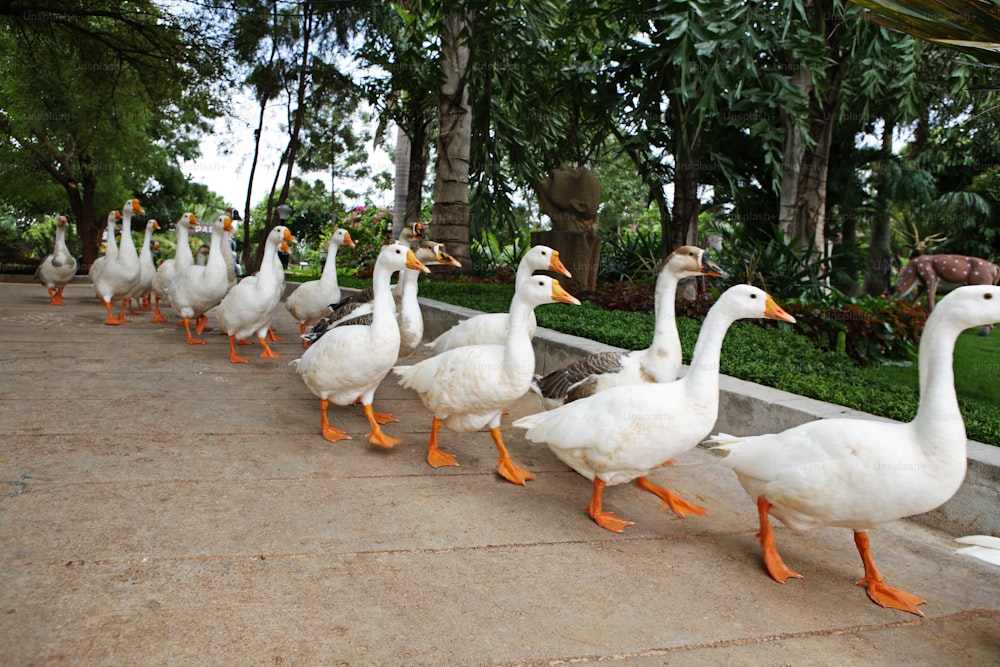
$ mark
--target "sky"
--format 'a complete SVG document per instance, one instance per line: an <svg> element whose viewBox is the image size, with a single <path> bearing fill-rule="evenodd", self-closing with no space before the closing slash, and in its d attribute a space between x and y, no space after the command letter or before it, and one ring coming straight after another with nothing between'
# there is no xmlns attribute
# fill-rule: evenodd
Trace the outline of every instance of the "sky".
<svg viewBox="0 0 1000 667"><path fill-rule="evenodd" d="M250 96L240 95L232 97L228 116L216 120L213 132L204 136L200 143L202 155L197 160L182 162L182 169L193 181L202 183L223 197L231 205L243 211L253 152L253 131L256 126L259 112L256 102ZM267 111L261 147L261 153L255 172L251 204L255 205L266 198L272 184L281 153L287 142L287 136L281 129L286 121L285 106L274 105ZM375 149L369 144L369 164L372 173L394 170L389 154L380 148ZM320 179L330 188L330 174L326 172L305 174L297 170L292 175L312 180ZM375 195L386 200L373 202L379 205L391 206L393 197L390 193ZM366 183L352 184L348 187L361 192L367 190ZM347 183L338 182L337 189L342 192ZM362 200L346 204L364 204Z"/></svg>

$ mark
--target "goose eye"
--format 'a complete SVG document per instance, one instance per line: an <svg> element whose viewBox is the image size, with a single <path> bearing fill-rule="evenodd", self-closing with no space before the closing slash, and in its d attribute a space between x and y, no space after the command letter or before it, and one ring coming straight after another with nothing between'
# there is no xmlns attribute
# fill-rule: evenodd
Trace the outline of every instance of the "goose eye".
<svg viewBox="0 0 1000 667"><path fill-rule="evenodd" d="M993 294L992 293L988 293L984 295L984 299L989 300L993 298Z"/></svg>
<svg viewBox="0 0 1000 667"><path fill-rule="evenodd" d="M749 296L753 299L755 299L757 298L757 294L752 294Z"/></svg>

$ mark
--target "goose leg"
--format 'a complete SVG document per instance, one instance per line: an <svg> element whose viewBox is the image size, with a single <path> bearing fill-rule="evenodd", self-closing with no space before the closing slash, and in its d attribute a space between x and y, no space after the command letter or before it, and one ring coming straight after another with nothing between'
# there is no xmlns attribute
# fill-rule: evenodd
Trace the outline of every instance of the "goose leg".
<svg viewBox="0 0 1000 667"><path fill-rule="evenodd" d="M62 294L64 287L60 287L54 290L49 289L50 301L51 305L65 305Z"/></svg>
<svg viewBox="0 0 1000 667"><path fill-rule="evenodd" d="M635 523L615 516L612 512L607 511L603 511L602 501L603 491L607 484L595 476L593 483L592 497L588 508L588 512L592 519L601 527L609 531L621 533L628 526L635 525Z"/></svg>
<svg viewBox="0 0 1000 667"><path fill-rule="evenodd" d="M886 586L871 557L869 539L865 531L855 531L854 535L857 548L862 559L865 571L865 577L857 582L857 585L866 585L869 598L880 606L892 608L923 616L922 612L916 607L927 602L912 594Z"/></svg>
<svg viewBox="0 0 1000 667"><path fill-rule="evenodd" d="M381 429L372 406L369 402L364 405L364 412L372 429L368 434L369 442L386 448L390 448L397 444L401 444L402 440L385 435Z"/></svg>
<svg viewBox="0 0 1000 667"><path fill-rule="evenodd" d="M131 305L131 299L122 299L122 301L119 313L118 318L121 322L132 322L125 317L125 310L127 304L129 310L129 314L134 314Z"/></svg>
<svg viewBox="0 0 1000 667"><path fill-rule="evenodd" d="M197 318L196 323L196 333L200 335L204 330L206 326L208 317L207 318L207 314L202 314Z"/></svg>
<svg viewBox="0 0 1000 667"><path fill-rule="evenodd" d="M635 479L636 484L642 489L655 495L663 501L661 509L669 507L672 512L681 517L693 514L702 515L707 515L707 510L700 506L687 502L666 488L655 485L648 480L644 475Z"/></svg>
<svg viewBox="0 0 1000 667"><path fill-rule="evenodd" d="M125 320L119 317L116 317L113 313L113 309L110 301L103 301L108 313L107 318L104 323L107 325L117 325L122 324Z"/></svg>
<svg viewBox="0 0 1000 667"><path fill-rule="evenodd" d="M159 308L160 297L156 296L155 299L154 311L151 318L151 322L156 323L166 323L167 319L162 313Z"/></svg>
<svg viewBox="0 0 1000 667"><path fill-rule="evenodd" d="M332 442L351 438L348 434L330 425L327 416L327 411L329 403L327 399L321 399L321 422L322 434L325 439Z"/></svg>
<svg viewBox="0 0 1000 667"><path fill-rule="evenodd" d="M428 445L428 449L426 459L428 464L435 468L446 466L458 466L457 458L454 455L440 451L438 443L438 433L443 422L435 416L432 421L432 428Z"/></svg>
<svg viewBox="0 0 1000 667"><path fill-rule="evenodd" d="M281 342L281 340L275 333L273 326L268 328L267 339L273 342Z"/></svg>
<svg viewBox="0 0 1000 667"><path fill-rule="evenodd" d="M757 501L760 523L760 531L758 535L764 552L764 562L771 577L780 583L784 583L787 578L802 578L801 575L787 567L776 550L774 534L769 519L769 512L771 505L762 495Z"/></svg>
<svg viewBox="0 0 1000 667"><path fill-rule="evenodd" d="M303 336L307 333L307 328L304 323L300 323L300 331ZM302 339L302 344L304 349L307 349L309 347L309 343L306 339Z"/></svg>
<svg viewBox="0 0 1000 667"><path fill-rule="evenodd" d="M234 335L229 335L230 355L230 359L231 363L248 363L248 358L241 356L237 354L235 346L236 344Z"/></svg>
<svg viewBox="0 0 1000 667"><path fill-rule="evenodd" d="M190 319L186 316L185 316L182 323L186 330L187 342L189 344L205 344L205 340L201 339L194 338L191 333L190 326Z"/></svg>
<svg viewBox="0 0 1000 667"><path fill-rule="evenodd" d="M526 481L534 479L535 475L533 472L527 471L516 465L512 460L503 442L501 432L499 427L492 427L490 431L491 436L498 450L500 457L497 463L497 470L499 474L510 482L521 485L525 485Z"/></svg>
<svg viewBox="0 0 1000 667"><path fill-rule="evenodd" d="M268 358L273 359L280 358L281 354L273 351L268 345L265 337L259 337L258 339L263 349L262 353L259 355L263 358Z"/></svg>

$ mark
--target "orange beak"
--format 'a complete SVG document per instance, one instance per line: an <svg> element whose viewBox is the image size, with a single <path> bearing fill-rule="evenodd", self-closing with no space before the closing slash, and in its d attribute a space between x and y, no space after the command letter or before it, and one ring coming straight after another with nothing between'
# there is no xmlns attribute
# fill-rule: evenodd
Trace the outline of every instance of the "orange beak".
<svg viewBox="0 0 1000 667"><path fill-rule="evenodd" d="M559 258L559 254L558 251L553 250L551 259L550 260L549 270L559 273L568 277L572 277L572 275L568 269L564 266Z"/></svg>
<svg viewBox="0 0 1000 667"><path fill-rule="evenodd" d="M156 230L160 230L160 226L156 220L154 219L155 220L151 220L152 229Z"/></svg>
<svg viewBox="0 0 1000 667"><path fill-rule="evenodd" d="M198 222L195 215L192 213L193 214L189 214L189 220L190 224L197 224Z"/></svg>
<svg viewBox="0 0 1000 667"><path fill-rule="evenodd" d="M122 219L122 215L119 210L118 212L117 210L113 213L115 214L115 218L116 220L120 220Z"/></svg>
<svg viewBox="0 0 1000 667"><path fill-rule="evenodd" d="M343 240L343 244L353 248L355 247L355 244L348 232L345 232Z"/></svg>
<svg viewBox="0 0 1000 667"><path fill-rule="evenodd" d="M227 216L224 219L224 228L226 232L231 232L233 231L232 222L231 218Z"/></svg>
<svg viewBox="0 0 1000 667"><path fill-rule="evenodd" d="M132 199L132 205L134 213L140 215L144 215L145 213L140 204L139 199Z"/></svg>
<svg viewBox="0 0 1000 667"><path fill-rule="evenodd" d="M284 232L283 240L287 243L294 243L296 240L289 230L286 228Z"/></svg>
<svg viewBox="0 0 1000 667"><path fill-rule="evenodd" d="M437 262L443 265L448 265L460 268L462 266L460 262L452 256L445 252L443 244L438 244L435 249Z"/></svg>
<svg viewBox="0 0 1000 667"><path fill-rule="evenodd" d="M786 321L792 323L796 322L795 318L789 314L774 301L772 297L768 294L764 314L766 318Z"/></svg>
<svg viewBox="0 0 1000 667"><path fill-rule="evenodd" d="M576 298L567 292L561 285L558 280L553 279L552 284L552 297L554 301L575 305L581 305L581 302Z"/></svg>
<svg viewBox="0 0 1000 667"><path fill-rule="evenodd" d="M417 258L413 251L408 249L406 257L407 258L406 265L406 269L417 270L430 274L430 270L421 262Z"/></svg>

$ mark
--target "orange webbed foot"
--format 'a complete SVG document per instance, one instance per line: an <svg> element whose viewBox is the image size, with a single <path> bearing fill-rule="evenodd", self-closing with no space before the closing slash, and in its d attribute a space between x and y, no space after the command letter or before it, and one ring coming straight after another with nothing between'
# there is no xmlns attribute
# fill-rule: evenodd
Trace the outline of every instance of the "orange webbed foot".
<svg viewBox="0 0 1000 667"><path fill-rule="evenodd" d="M885 584L871 556L869 537L865 531L855 531L855 541L865 569L865 577L857 582L858 585L866 585L869 598L881 606L908 612L923 617L922 612L918 609L918 605L925 604L925 600L907 592L892 588Z"/></svg>
<svg viewBox="0 0 1000 667"><path fill-rule="evenodd" d="M684 500L666 488L652 484L646 477L640 477L635 480L637 485L641 488L655 495L662 500L661 509L668 508L678 516L684 517L692 514L701 515L707 515L707 510L703 507L694 504Z"/></svg>
<svg viewBox="0 0 1000 667"><path fill-rule="evenodd" d="M433 467L436 468L447 466L453 466L458 467L459 465L457 458L453 455L445 452L436 447L432 448L429 448L426 458L428 464Z"/></svg>
<svg viewBox="0 0 1000 667"><path fill-rule="evenodd" d="M635 525L635 523L618 517L611 512L603 510L603 491L607 483L596 476L593 481L592 497L587 509L589 515L600 527L613 532L621 533L628 526Z"/></svg>
<svg viewBox="0 0 1000 667"><path fill-rule="evenodd" d="M872 581L863 577L856 585L866 585L868 597L877 604L885 608L893 608L920 616L924 614L916 607L926 603L924 599L904 591L890 587L880 580Z"/></svg>
<svg viewBox="0 0 1000 667"><path fill-rule="evenodd" d="M626 527L635 525L636 523L616 516L612 512L606 511L600 512L590 512L590 516L600 527L613 532L622 533Z"/></svg>
<svg viewBox="0 0 1000 667"><path fill-rule="evenodd" d="M800 575L786 566L777 550L773 531L769 518L769 512L771 505L763 495L757 501L760 525L758 535L763 551L763 558L767 571L774 580L783 584L787 578L804 578Z"/></svg>
<svg viewBox="0 0 1000 667"><path fill-rule="evenodd" d="M764 553L764 561L766 569L772 578L779 583L785 583L786 579L791 578L803 579L802 575L785 565L780 555L773 546L769 549L765 546Z"/></svg>
<svg viewBox="0 0 1000 667"><path fill-rule="evenodd" d="M402 439L392 437L387 435L379 429L378 431L370 431L368 434L369 442L387 449L403 442Z"/></svg>
<svg viewBox="0 0 1000 667"><path fill-rule="evenodd" d="M375 413L371 404L364 404L364 412L370 424L371 430L368 434L369 442L376 445L386 448L390 448L403 442L402 440L388 436L381 431L377 413ZM390 421L398 421L394 419Z"/></svg>
<svg viewBox="0 0 1000 667"><path fill-rule="evenodd" d="M509 457L498 459L496 470L503 478L512 483L524 486L527 481L535 479L535 474L519 467Z"/></svg>
<svg viewBox="0 0 1000 667"><path fill-rule="evenodd" d="M373 416L375 420L378 424L382 425L390 423L397 423L399 420L394 417L389 413L373 412Z"/></svg>
<svg viewBox="0 0 1000 667"><path fill-rule="evenodd" d="M322 429L322 435L327 441L334 442L342 440L348 440L353 439L347 433L329 425L325 425Z"/></svg>
<svg viewBox="0 0 1000 667"><path fill-rule="evenodd" d="M276 359L281 357L281 354L276 352L271 349L267 343L266 339L260 336L259 341L263 349L262 353L259 356L263 358Z"/></svg>

